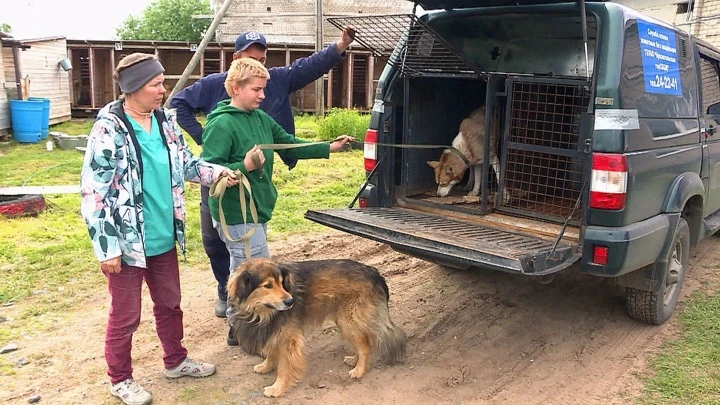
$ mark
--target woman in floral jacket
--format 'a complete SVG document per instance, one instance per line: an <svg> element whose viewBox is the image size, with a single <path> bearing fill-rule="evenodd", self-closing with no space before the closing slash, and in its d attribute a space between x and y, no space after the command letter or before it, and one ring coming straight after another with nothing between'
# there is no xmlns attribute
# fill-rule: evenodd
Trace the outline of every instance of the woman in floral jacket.
<svg viewBox="0 0 720 405"><path fill-rule="evenodd" d="M223 166L210 164L193 157L186 144L174 117L169 110L159 108L165 93L163 67L154 55L135 53L121 60L113 76L124 96L101 110L90 134L81 174L81 211L87 225L95 254L107 279L111 302L105 340L105 356L111 381L110 392L127 404L149 404L152 396L135 382L132 375L131 354L132 335L140 323L142 280L146 281L152 299L157 331L164 353L165 376L172 379L184 376L203 377L214 374L215 366L190 359L182 345L183 331L179 274L176 243L184 253L184 181L198 181L207 186L222 175L227 175L231 184L237 182L234 173Z"/></svg>

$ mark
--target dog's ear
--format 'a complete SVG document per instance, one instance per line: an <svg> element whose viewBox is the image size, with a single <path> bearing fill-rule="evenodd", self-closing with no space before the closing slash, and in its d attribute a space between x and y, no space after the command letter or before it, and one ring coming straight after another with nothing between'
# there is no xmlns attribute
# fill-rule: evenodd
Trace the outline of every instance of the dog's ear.
<svg viewBox="0 0 720 405"><path fill-rule="evenodd" d="M232 274L228 282L227 289L229 298L237 298L237 300L242 301L248 297L259 285L259 280L252 274L248 270L237 271Z"/></svg>
<svg viewBox="0 0 720 405"><path fill-rule="evenodd" d="M427 161L427 164L434 169L438 167L440 163L439 161Z"/></svg>
<svg viewBox="0 0 720 405"><path fill-rule="evenodd" d="M292 293L295 288L295 282L293 273L289 265L282 264L278 264L283 281L282 282L283 287L288 293Z"/></svg>

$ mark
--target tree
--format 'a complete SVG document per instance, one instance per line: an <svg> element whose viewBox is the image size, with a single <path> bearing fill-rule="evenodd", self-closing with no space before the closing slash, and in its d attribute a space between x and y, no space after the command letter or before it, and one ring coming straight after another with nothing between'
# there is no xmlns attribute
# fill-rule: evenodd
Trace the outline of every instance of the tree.
<svg viewBox="0 0 720 405"><path fill-rule="evenodd" d="M10 25L6 23L0 23L0 32L9 33L11 33L12 29Z"/></svg>
<svg viewBox="0 0 720 405"><path fill-rule="evenodd" d="M209 0L155 0L144 10L142 16L130 16L115 30L119 39L126 40L186 41L197 42L202 39L204 33L211 23L211 19L201 18L192 18L193 15L207 15L212 14L210 7Z"/></svg>

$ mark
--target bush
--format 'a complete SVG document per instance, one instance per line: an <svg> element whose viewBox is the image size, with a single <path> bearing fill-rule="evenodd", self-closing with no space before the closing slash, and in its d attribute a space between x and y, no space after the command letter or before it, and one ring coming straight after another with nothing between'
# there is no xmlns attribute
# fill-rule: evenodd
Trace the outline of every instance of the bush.
<svg viewBox="0 0 720 405"><path fill-rule="evenodd" d="M329 111L326 116L320 119L318 123L318 129L317 134L319 139L324 140L332 140L341 135L347 135L355 137L359 141L364 141L365 133L369 125L370 115L366 114L362 114L356 110L334 108Z"/></svg>

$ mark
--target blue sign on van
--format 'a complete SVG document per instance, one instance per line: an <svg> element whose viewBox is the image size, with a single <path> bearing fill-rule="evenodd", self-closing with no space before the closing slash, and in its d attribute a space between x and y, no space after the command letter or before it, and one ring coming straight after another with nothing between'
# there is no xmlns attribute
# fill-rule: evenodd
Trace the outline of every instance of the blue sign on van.
<svg viewBox="0 0 720 405"><path fill-rule="evenodd" d="M676 38L675 31L638 19L637 24L639 34L645 85L646 92L660 94L681 96L682 94Z"/></svg>

